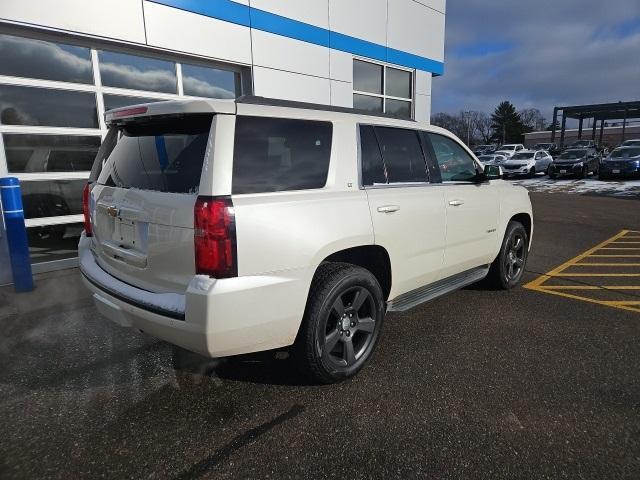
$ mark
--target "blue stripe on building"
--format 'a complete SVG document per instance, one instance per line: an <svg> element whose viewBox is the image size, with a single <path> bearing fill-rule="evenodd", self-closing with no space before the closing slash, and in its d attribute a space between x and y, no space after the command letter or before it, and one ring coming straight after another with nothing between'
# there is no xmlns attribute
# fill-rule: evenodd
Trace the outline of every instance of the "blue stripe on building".
<svg viewBox="0 0 640 480"><path fill-rule="evenodd" d="M194 13L290 38L309 43L342 51L353 54L406 67L430 72L436 75L442 75L444 71L444 63L439 61L402 51L347 35L295 20L228 0L150 0L156 3L188 11Z"/></svg>

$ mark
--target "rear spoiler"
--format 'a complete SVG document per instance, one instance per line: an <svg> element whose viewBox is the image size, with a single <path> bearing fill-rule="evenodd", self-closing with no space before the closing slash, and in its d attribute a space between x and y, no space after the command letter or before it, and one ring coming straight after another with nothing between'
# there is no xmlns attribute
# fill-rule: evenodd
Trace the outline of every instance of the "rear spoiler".
<svg viewBox="0 0 640 480"><path fill-rule="evenodd" d="M205 113L236 114L236 102L233 100L170 100L157 102L134 105L110 110L105 113L105 121L107 125L126 122L141 118L148 117Z"/></svg>

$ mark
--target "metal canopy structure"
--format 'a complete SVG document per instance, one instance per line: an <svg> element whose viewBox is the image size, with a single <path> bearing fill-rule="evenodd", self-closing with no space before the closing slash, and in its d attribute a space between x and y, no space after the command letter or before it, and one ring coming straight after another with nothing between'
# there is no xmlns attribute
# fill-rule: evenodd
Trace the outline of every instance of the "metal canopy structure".
<svg viewBox="0 0 640 480"><path fill-rule="evenodd" d="M599 131L599 138L598 145L602 144L604 124L606 120L622 120L622 141L625 141L625 133L627 121L631 119L640 119L640 101L633 101L631 102L623 102L574 106L554 107L551 142L555 144L556 131L556 127L558 119L558 112L562 110L562 118L560 130L560 143L559 147L563 148L564 144L566 125L566 118L577 119L579 123L578 130L578 139L582 138L583 125L584 119L593 119L591 138L595 143L596 137L596 130L598 122L600 122Z"/></svg>

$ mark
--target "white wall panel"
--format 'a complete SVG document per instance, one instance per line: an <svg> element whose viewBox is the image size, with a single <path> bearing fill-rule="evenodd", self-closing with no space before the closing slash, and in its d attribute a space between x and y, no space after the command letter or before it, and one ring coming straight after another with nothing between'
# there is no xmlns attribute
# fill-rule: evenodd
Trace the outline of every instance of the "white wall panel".
<svg viewBox="0 0 640 480"><path fill-rule="evenodd" d="M328 79L281 71L257 66L253 68L255 95L291 100L325 104L330 104L330 80Z"/></svg>
<svg viewBox="0 0 640 480"><path fill-rule="evenodd" d="M333 80L331 80L331 105L337 106L348 107L350 108L353 107L353 88L352 83Z"/></svg>
<svg viewBox="0 0 640 480"><path fill-rule="evenodd" d="M324 47L265 32L253 29L252 34L254 65L261 66L329 78L329 49Z"/></svg>
<svg viewBox="0 0 640 480"><path fill-rule="evenodd" d="M251 7L267 11L282 16L324 28L328 28L328 0L250 0Z"/></svg>
<svg viewBox="0 0 640 480"><path fill-rule="evenodd" d="M47 27L141 43L145 42L142 6L141 1L120 0L0 0L0 18L20 22L24 22Z"/></svg>
<svg viewBox="0 0 640 480"><path fill-rule="evenodd" d="M415 0L415 1L440 12L445 13L446 11L446 0Z"/></svg>
<svg viewBox="0 0 640 480"><path fill-rule="evenodd" d="M431 96L427 95L417 94L415 100L415 121L430 123L431 107Z"/></svg>
<svg viewBox="0 0 640 480"><path fill-rule="evenodd" d="M415 76L416 80L416 93L426 95L431 95L432 75L430 72L420 71L422 70L417 70Z"/></svg>
<svg viewBox="0 0 640 480"><path fill-rule="evenodd" d="M251 50L250 29L245 27L146 1L144 5L147 40L149 45L216 58L229 61L251 64Z"/></svg>
<svg viewBox="0 0 640 480"><path fill-rule="evenodd" d="M422 56L439 61L444 61L444 39L445 15L412 0L389 0L388 29L388 37L387 46L399 50Z"/></svg>
<svg viewBox="0 0 640 480"><path fill-rule="evenodd" d="M387 0L330 0L329 7L329 17L331 30L382 45L386 45L387 7Z"/></svg>
<svg viewBox="0 0 640 480"><path fill-rule="evenodd" d="M353 54L348 53L332 49L330 51L330 78L333 79L348 82L353 82Z"/></svg>

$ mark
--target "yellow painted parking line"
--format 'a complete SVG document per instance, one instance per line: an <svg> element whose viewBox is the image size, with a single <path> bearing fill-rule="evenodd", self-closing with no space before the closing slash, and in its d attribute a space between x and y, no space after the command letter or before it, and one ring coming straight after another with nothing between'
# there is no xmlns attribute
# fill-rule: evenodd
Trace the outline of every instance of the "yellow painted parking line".
<svg viewBox="0 0 640 480"><path fill-rule="evenodd" d="M640 266L640 263L577 263L572 266L587 266L608 267L633 267Z"/></svg>
<svg viewBox="0 0 640 480"><path fill-rule="evenodd" d="M640 277L640 273L559 273L554 276L559 277Z"/></svg>
<svg viewBox="0 0 640 480"><path fill-rule="evenodd" d="M599 255L595 254L588 257L592 258L596 257L599 258L640 258L640 255Z"/></svg>
<svg viewBox="0 0 640 480"><path fill-rule="evenodd" d="M590 285L545 285L542 287L546 290L640 290L640 285L636 286L622 286L618 285L614 286Z"/></svg>
<svg viewBox="0 0 640 480"><path fill-rule="evenodd" d="M591 258L640 258L640 254L631 254L626 251L639 251L640 247L616 247L612 245L633 243L640 244L640 242L627 242L630 238L629 233L633 233L632 237L640 238L637 231L623 230L609 239L604 241L542 275L525 285L524 288L566 298L633 312L640 313L640 301L615 299L617 300L596 298L592 296L597 291L601 297L603 292L640 291L640 285L618 285L614 286L600 285L547 285L546 282L555 278L560 278L564 280L572 278L625 278L640 277L640 263L610 263L606 260L592 263L582 261ZM634 269L634 273L598 273L598 267L625 267ZM580 268L581 272L575 274L566 270L572 267L587 267L585 266L597 267L592 271L584 272L584 268ZM602 250L615 250L616 252L606 253Z"/></svg>

